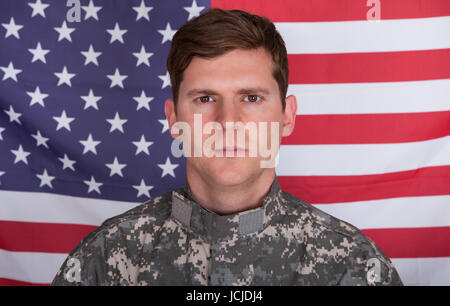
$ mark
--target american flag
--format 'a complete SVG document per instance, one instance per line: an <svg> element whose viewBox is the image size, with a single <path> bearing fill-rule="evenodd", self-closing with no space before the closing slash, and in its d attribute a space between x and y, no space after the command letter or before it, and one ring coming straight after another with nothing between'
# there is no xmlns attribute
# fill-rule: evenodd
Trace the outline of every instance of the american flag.
<svg viewBox="0 0 450 306"><path fill-rule="evenodd" d="M246 10L269 18L275 23L286 42L290 67L289 94L295 94L299 104L294 134L283 139L276 173L283 189L327 212L360 228L391 258L405 284L414 285L450 284L450 0L283 0L186 0L168 1L146 0L30 0L0 0L0 285L48 285L67 255L84 236L104 221L154 197L185 185L185 158L175 158L170 151L171 138L164 112L164 101L171 96L171 86L165 63L173 35L183 24L211 7Z"/></svg>

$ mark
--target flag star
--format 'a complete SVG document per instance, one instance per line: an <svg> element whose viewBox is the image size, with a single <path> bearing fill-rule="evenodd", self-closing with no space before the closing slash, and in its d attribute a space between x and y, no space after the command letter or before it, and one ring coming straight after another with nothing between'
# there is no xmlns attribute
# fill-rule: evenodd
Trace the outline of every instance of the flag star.
<svg viewBox="0 0 450 306"><path fill-rule="evenodd" d="M123 177L122 170L125 166L126 168L126 164L120 164L118 161L117 157L115 157L113 163L109 164L106 164L107 167L110 168L111 172L110 171L110 176L112 176L115 174L119 175L119 176Z"/></svg>
<svg viewBox="0 0 450 306"><path fill-rule="evenodd" d="M37 133L32 135L31 135L37 142L37 146L38 146L42 145L48 149L48 146L46 142L50 139L42 136L39 130L37 130Z"/></svg>
<svg viewBox="0 0 450 306"><path fill-rule="evenodd" d="M42 93L40 91L39 85L38 87L37 85L34 92L25 92L31 97L30 106L31 106L37 103L44 107L45 107L44 102L43 100L49 96L48 94Z"/></svg>
<svg viewBox="0 0 450 306"><path fill-rule="evenodd" d="M48 4L44 4L40 1L42 0L36 0L36 2L34 3L28 3L28 4L33 10L31 18L37 15L38 14L45 18L45 12L44 10L50 5Z"/></svg>
<svg viewBox="0 0 450 306"><path fill-rule="evenodd" d="M163 89L168 86L171 86L170 76L168 72L167 71L165 75L158 75L158 76L163 82L162 88L160 89Z"/></svg>
<svg viewBox="0 0 450 306"><path fill-rule="evenodd" d="M175 174L173 170L178 167L178 164L172 164L169 157L167 157L165 164L158 164L158 168L159 166L163 171L161 177L163 177L168 174L174 177L175 179Z"/></svg>
<svg viewBox="0 0 450 306"><path fill-rule="evenodd" d="M58 124L56 130L57 131L62 128L66 128L69 131L71 131L70 127L70 123L76 118L71 117L67 117L66 114L65 110L63 110L61 116L59 117L55 116L52 118L58 122Z"/></svg>
<svg viewBox="0 0 450 306"><path fill-rule="evenodd" d="M20 39L19 32L19 30L23 28L23 25L19 25L15 24L14 18L12 16L8 25L5 23L1 25L6 29L5 39L11 35L15 36L16 38Z"/></svg>
<svg viewBox="0 0 450 306"><path fill-rule="evenodd" d="M90 151L91 152L97 155L96 146L102 142L100 141L94 141L91 134L89 134L87 140L84 141L80 140L79 142L84 146L83 155Z"/></svg>
<svg viewBox="0 0 450 306"><path fill-rule="evenodd" d="M72 42L71 37L72 36L70 36L73 31L75 31L75 28L68 28L65 19L61 27L55 27L54 29L59 33L58 42L62 40L62 39L66 39L71 42Z"/></svg>
<svg viewBox="0 0 450 306"><path fill-rule="evenodd" d="M38 42L36 48L34 49L28 49L30 53L31 52L33 54L32 63L38 60L43 61L41 62L46 63L45 55L51 51L48 49L42 49L40 42Z"/></svg>
<svg viewBox="0 0 450 306"><path fill-rule="evenodd" d="M69 168L73 171L75 171L74 167L73 166L76 162L74 160L70 160L67 155L68 154L64 154L64 158L58 158L63 164L63 170L67 169L65 168Z"/></svg>
<svg viewBox="0 0 450 306"><path fill-rule="evenodd" d="M125 119L120 119L118 112L116 112L114 119L106 119L111 125L110 131L109 131L110 133L116 129L124 133L123 126L123 124L129 120Z"/></svg>
<svg viewBox="0 0 450 306"><path fill-rule="evenodd" d="M185 10L189 12L188 21L195 17L199 16L201 11L206 7L202 6L198 7L196 1L197 0L193 0L192 6L190 7L184 7Z"/></svg>
<svg viewBox="0 0 450 306"><path fill-rule="evenodd" d="M3 140L2 133L5 129L6 128L0 127L0 140Z"/></svg>
<svg viewBox="0 0 450 306"><path fill-rule="evenodd" d="M46 169L44 167L44 170L42 174L35 175L41 180L40 185L40 187L43 187L45 185L50 186L48 187L53 188L51 184L51 181L55 179L55 176L49 176Z"/></svg>
<svg viewBox="0 0 450 306"><path fill-rule="evenodd" d="M97 66L98 66L98 62L97 57L101 55L103 53L101 52L95 52L95 50L93 48L92 44L91 44L88 51L81 51L82 55L86 57L84 65L86 66L88 64L92 62L93 63Z"/></svg>
<svg viewBox="0 0 450 306"><path fill-rule="evenodd" d="M15 156L14 164L15 164L21 161L28 165L27 157L32 153L23 150L22 146L21 144L17 150L11 150L11 151Z"/></svg>
<svg viewBox="0 0 450 306"><path fill-rule="evenodd" d="M23 115L20 113L16 113L13 108L10 104L9 111L5 110L4 111L9 117L9 122L11 122L15 121L19 124L21 124L19 117Z"/></svg>
<svg viewBox="0 0 450 306"><path fill-rule="evenodd" d="M169 130L169 127L167 119L162 119L164 120L158 120L163 126L163 128L161 132L162 133L163 133L168 130Z"/></svg>
<svg viewBox="0 0 450 306"><path fill-rule="evenodd" d="M137 67L142 64L144 64L150 67L149 58L154 54L152 53L147 53L145 49L144 45L142 45L140 52L133 53L134 56L137 57L138 60L136 66Z"/></svg>
<svg viewBox="0 0 450 306"><path fill-rule="evenodd" d="M144 91L142 89L141 96L137 97L133 97L133 98L138 104L136 111L142 108L145 108L150 111L149 101L150 102L155 98L151 97L147 97Z"/></svg>
<svg viewBox="0 0 450 306"><path fill-rule="evenodd" d="M9 63L8 67L4 67L0 66L0 69L4 72L3 81L9 78L10 78L17 82L17 74L21 73L23 71L19 69L15 69L12 62L9 62Z"/></svg>
<svg viewBox="0 0 450 306"><path fill-rule="evenodd" d="M149 18L148 13L154 8L145 6L144 0L142 0L140 6L138 7L131 7L137 12L137 16L136 21L137 21L142 18L144 18L149 21Z"/></svg>
<svg viewBox="0 0 450 306"><path fill-rule="evenodd" d="M0 177L6 173L4 171L0 171ZM0 183L1 185L1 180Z"/></svg>
<svg viewBox="0 0 450 306"><path fill-rule="evenodd" d="M101 194L99 187L103 185L103 183L97 183L92 175L90 181L84 180L83 182L89 186L88 193L93 192L91 191L95 191L100 194Z"/></svg>
<svg viewBox="0 0 450 306"><path fill-rule="evenodd" d="M165 30L158 30L158 32L162 35L163 35L162 43L160 44L164 44L167 41L172 41L172 39L174 35L176 32L176 30L172 30L170 23L167 23L166 28Z"/></svg>
<svg viewBox="0 0 450 306"><path fill-rule="evenodd" d="M110 89L111 88L115 86L118 86L122 88L123 88L123 84L122 82L129 76L125 75L120 75L119 69L117 67L114 75L107 75L107 76L111 81Z"/></svg>
<svg viewBox="0 0 450 306"><path fill-rule="evenodd" d="M88 107L92 107L98 110L98 107L97 102L103 97L99 96L95 96L91 88L88 95L89 96L81 96L82 99L86 102L85 105L84 109L85 111Z"/></svg>
<svg viewBox="0 0 450 306"><path fill-rule="evenodd" d="M140 141L132 142L137 148L135 156L136 155L137 155L141 152L143 152L148 155L149 155L148 147L152 145L154 143L150 141L148 142L147 142L144 135L142 135Z"/></svg>
<svg viewBox="0 0 450 306"><path fill-rule="evenodd" d="M142 195L146 195L149 199L150 197L149 191L155 186L145 185L145 182L142 178L141 181L140 185L133 185L133 189L134 188L138 190L138 193L137 198L138 198Z"/></svg>
<svg viewBox="0 0 450 306"><path fill-rule="evenodd" d="M71 87L71 79L77 74L73 73L69 73L67 70L66 66L64 66L62 72L58 73L53 73L59 78L57 86L64 84L69 85L67 86Z"/></svg>
<svg viewBox="0 0 450 306"><path fill-rule="evenodd" d="M90 1L88 6L82 6L82 9L86 12L85 16L85 20L86 20L91 17L98 21L99 20L97 15L98 11L102 9L102 7L98 6L94 6L93 1L91 0Z"/></svg>
<svg viewBox="0 0 450 306"><path fill-rule="evenodd" d="M122 36L129 30L121 30L119 27L118 21L117 23L116 21L114 29L111 30L109 29L106 30L111 36L110 44L117 40L122 43L124 43L123 38Z"/></svg>

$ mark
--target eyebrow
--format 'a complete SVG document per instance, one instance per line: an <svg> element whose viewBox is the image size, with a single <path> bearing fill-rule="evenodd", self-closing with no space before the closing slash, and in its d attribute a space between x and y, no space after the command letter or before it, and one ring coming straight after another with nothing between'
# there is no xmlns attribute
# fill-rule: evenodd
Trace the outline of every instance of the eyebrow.
<svg viewBox="0 0 450 306"><path fill-rule="evenodd" d="M270 93L267 89L260 87L253 87L249 88L243 88L238 90L237 93L240 94L254 94L259 93L267 95L271 94ZM189 91L188 91L187 95L188 97L200 95L216 95L216 96L220 95L219 93L213 90L209 89L193 89Z"/></svg>

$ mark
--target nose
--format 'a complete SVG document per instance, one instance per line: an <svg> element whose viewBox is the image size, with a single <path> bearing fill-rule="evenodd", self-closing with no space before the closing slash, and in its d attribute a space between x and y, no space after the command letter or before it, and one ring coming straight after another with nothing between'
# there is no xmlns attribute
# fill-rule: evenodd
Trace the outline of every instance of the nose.
<svg viewBox="0 0 450 306"><path fill-rule="evenodd" d="M221 101L221 102L218 108L217 109L216 117L216 121L220 123L224 129L225 131L226 126L226 122L237 122L241 121L241 116L239 107L232 98L226 98Z"/></svg>

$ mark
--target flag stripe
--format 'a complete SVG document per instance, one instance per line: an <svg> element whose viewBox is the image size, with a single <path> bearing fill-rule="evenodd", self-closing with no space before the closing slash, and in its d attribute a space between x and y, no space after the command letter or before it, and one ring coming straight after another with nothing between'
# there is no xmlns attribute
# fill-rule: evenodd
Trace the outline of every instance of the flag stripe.
<svg viewBox="0 0 450 306"><path fill-rule="evenodd" d="M368 52L384 52L441 49L450 48L450 36L447 29L450 28L450 16L430 18L410 19L382 20L376 23L364 21L326 22L277 23L276 24L277 29L284 39L288 54L345 53Z"/></svg>
<svg viewBox="0 0 450 306"><path fill-rule="evenodd" d="M413 286L424 285L431 285L435 286L440 285L449 285L450 265L450 257L445 257L443 258L394 258L391 260L399 273L404 284Z"/></svg>
<svg viewBox="0 0 450 306"><path fill-rule="evenodd" d="M412 81L438 79L446 79L450 78L450 49L438 49L434 50L394 52L370 53L317 54L288 54L290 74L289 79L289 84L345 83L358 82L387 82Z"/></svg>
<svg viewBox="0 0 450 306"><path fill-rule="evenodd" d="M279 1L267 0L211 0L211 6L226 9L242 9L260 15L266 16L274 22L322 21L367 20L367 12L374 6L367 7L367 0L318 0L310 1L288 0ZM414 1L408 0L380 0L381 15L381 19L414 18L418 18L450 15L450 3L446 0L430 0L422 1L418 0Z"/></svg>
<svg viewBox="0 0 450 306"><path fill-rule="evenodd" d="M432 195L445 195L449 194L450 186L450 166L440 166L438 167L429 167L413 169L414 170L368 175L351 175L347 176L341 175L293 176L285 176L279 175L278 179L284 190L312 204L336 203L382 199L393 197L425 196Z"/></svg>
<svg viewBox="0 0 450 306"><path fill-rule="evenodd" d="M397 114L360 114L304 115L296 116L295 125L300 128L295 129L291 135L282 139L282 144L287 145L322 144L357 144L380 143L394 143L420 141L443 137L450 135L450 111L444 112L415 113Z"/></svg>
<svg viewBox="0 0 450 306"><path fill-rule="evenodd" d="M41 284L33 283L29 282L25 282L12 279L2 278L0 278L0 286L49 286L50 284L51 283Z"/></svg>
<svg viewBox="0 0 450 306"><path fill-rule="evenodd" d="M440 138L417 142L385 144L358 144L330 145L288 145L280 147L279 156L279 163L276 169L278 174L284 176L327 175L359 175L378 174L416 169L425 167L450 165L450 136ZM293 159L301 161L297 163L292 163Z"/></svg>
<svg viewBox="0 0 450 306"><path fill-rule="evenodd" d="M298 104L297 115L343 114L380 113L400 113L423 112L446 111L450 110L450 79L433 80L402 82L353 83L333 84L290 84L288 88L288 95L296 95Z"/></svg>

